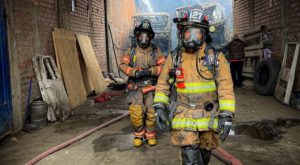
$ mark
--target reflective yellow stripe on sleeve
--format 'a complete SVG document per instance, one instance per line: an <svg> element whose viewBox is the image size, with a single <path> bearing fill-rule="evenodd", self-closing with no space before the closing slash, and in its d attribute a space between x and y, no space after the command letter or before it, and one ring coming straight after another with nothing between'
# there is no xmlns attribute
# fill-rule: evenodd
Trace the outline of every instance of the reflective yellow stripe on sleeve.
<svg viewBox="0 0 300 165"><path fill-rule="evenodd" d="M169 104L169 97L167 96L163 93L157 92L156 94L155 92L154 103L160 103Z"/></svg>
<svg viewBox="0 0 300 165"><path fill-rule="evenodd" d="M196 93L200 93L211 92L216 91L216 85L214 81L209 81L211 82L203 82L189 83L185 83L185 87L184 89L178 88L177 87L177 92L179 93L183 93L187 94L192 93L190 94Z"/></svg>
<svg viewBox="0 0 300 165"><path fill-rule="evenodd" d="M235 111L235 100L219 100L219 109L221 110L225 110L233 112Z"/></svg>

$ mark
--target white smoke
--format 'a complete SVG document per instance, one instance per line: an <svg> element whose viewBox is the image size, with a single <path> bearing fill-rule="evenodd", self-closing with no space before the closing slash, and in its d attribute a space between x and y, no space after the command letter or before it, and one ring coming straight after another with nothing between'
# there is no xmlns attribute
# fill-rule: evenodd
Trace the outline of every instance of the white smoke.
<svg viewBox="0 0 300 165"><path fill-rule="evenodd" d="M153 13L153 9L149 1L150 0L142 0L142 2L147 8L149 12Z"/></svg>

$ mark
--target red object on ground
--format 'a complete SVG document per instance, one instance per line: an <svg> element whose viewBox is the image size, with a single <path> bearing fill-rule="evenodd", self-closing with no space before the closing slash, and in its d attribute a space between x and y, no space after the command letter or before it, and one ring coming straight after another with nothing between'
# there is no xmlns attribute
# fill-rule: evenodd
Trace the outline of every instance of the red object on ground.
<svg viewBox="0 0 300 165"><path fill-rule="evenodd" d="M96 127L75 137L71 139L48 150L35 157L35 158L26 163L25 165L31 165L35 164L39 161L51 154L56 152L57 151L66 147L67 146L71 145L71 144L76 142L82 139L99 130L125 117L129 115L129 112L127 112L122 115L115 118Z"/></svg>
<svg viewBox="0 0 300 165"><path fill-rule="evenodd" d="M234 62L245 61L243 59L239 60L232 59L231 61L230 59L230 62Z"/></svg>
<svg viewBox="0 0 300 165"><path fill-rule="evenodd" d="M120 91L116 92L106 92L99 95L94 98L95 102L104 102L110 100L111 97L114 96L121 96L125 93L123 91Z"/></svg>
<svg viewBox="0 0 300 165"><path fill-rule="evenodd" d="M212 154L226 164L233 165L243 165L241 161L232 155L222 148L218 147L217 149L213 150Z"/></svg>

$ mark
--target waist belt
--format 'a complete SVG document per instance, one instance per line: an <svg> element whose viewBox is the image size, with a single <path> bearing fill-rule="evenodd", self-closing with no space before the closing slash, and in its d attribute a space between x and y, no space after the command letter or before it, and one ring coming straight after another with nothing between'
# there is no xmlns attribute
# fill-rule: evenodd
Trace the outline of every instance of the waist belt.
<svg viewBox="0 0 300 165"><path fill-rule="evenodd" d="M214 100L212 101L207 101L203 103L190 103L178 102L178 105L191 109L195 110L196 109L203 109L207 111L210 111L215 108L218 108L218 102Z"/></svg>
<svg viewBox="0 0 300 165"><path fill-rule="evenodd" d="M178 105L181 106L182 106L186 108L193 109L193 110L196 109L204 109L204 104L198 104L200 103L194 104L189 104L182 102L178 102Z"/></svg>
<svg viewBox="0 0 300 165"><path fill-rule="evenodd" d="M132 83L140 87L149 86L155 85L157 84L157 80L153 79L148 79L150 78L146 79L136 79L130 78L128 81L128 83Z"/></svg>
<svg viewBox="0 0 300 165"><path fill-rule="evenodd" d="M151 80L147 80L145 81L140 81L132 82L135 84L139 86L146 86L153 85L153 81Z"/></svg>

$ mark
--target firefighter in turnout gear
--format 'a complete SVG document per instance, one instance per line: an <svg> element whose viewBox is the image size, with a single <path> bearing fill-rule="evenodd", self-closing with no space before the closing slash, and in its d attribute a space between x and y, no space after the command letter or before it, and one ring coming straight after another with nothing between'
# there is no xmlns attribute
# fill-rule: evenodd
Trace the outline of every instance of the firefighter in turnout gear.
<svg viewBox="0 0 300 165"><path fill-rule="evenodd" d="M206 44L207 31L214 31L214 27L210 26L206 17L202 15L202 10L190 10L179 16L173 20L177 25L178 30L179 46L173 55L169 55L157 83L154 101L154 108L157 114L156 117L157 126L162 130L171 129L171 136L173 144L181 147L181 156L182 164L189 165L205 165L209 163L211 154L211 150L218 147L219 139L225 140L228 135L232 125L232 120L235 110L235 100L232 81L229 66L223 54L218 52L212 47Z"/></svg>
<svg viewBox="0 0 300 165"><path fill-rule="evenodd" d="M128 82L127 88L129 92L128 98L128 102L130 105L129 110L130 114L130 118L135 130L134 134L135 138L133 143L137 148L143 144L143 139L146 139L148 145L156 145L156 134L154 129L155 121L155 112L153 108L153 103L155 87L157 82L158 77L162 70L163 65L165 62L165 58L158 47L151 43L151 41L154 37L155 34L152 28L149 20L146 19L141 22L141 24L135 27L134 32L136 38L137 44L133 44L127 52L122 58L122 62L120 65L120 69L129 77Z"/></svg>

